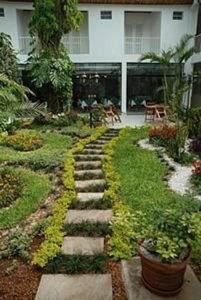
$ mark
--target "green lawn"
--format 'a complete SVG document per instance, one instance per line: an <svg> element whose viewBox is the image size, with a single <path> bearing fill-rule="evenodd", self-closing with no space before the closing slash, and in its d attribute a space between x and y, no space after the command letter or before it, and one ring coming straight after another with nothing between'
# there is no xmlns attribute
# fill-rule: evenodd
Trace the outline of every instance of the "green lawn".
<svg viewBox="0 0 201 300"><path fill-rule="evenodd" d="M43 169L51 170L58 166L61 166L64 162L66 150L71 146L72 142L72 138L55 132L50 132L46 133L42 133L44 143L43 147L36 150L27 152L23 152L17 151L9 147L4 146L0 145L0 163L7 161L12 164L21 165L25 165L29 167L34 170Z"/></svg>
<svg viewBox="0 0 201 300"><path fill-rule="evenodd" d="M0 210L0 229L10 228L18 224L31 214L36 211L46 198L51 190L51 184L49 180L47 175L40 175L30 170L21 168L17 168L13 170L23 183L23 187L21 195L9 208L3 209Z"/></svg>
<svg viewBox="0 0 201 300"><path fill-rule="evenodd" d="M194 200L189 197L183 197L171 191L170 190L163 178L167 172L167 166L161 163L156 153L146 150L141 149L136 145L136 141L145 137L147 137L147 129L142 128L140 129L132 129L128 130L126 136L122 137L118 142L115 150L114 163L114 167L121 179L121 188L120 195L123 202L129 205L132 209L136 210L140 209L141 210L150 212L150 218L151 216L151 209L158 207L162 207L166 208L175 207L186 211L197 210L200 204L195 202Z"/></svg>

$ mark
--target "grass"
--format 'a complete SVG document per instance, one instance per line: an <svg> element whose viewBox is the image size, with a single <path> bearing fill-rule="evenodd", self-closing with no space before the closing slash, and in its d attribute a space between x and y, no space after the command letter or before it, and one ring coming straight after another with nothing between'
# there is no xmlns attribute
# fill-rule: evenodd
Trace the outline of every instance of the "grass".
<svg viewBox="0 0 201 300"><path fill-rule="evenodd" d="M108 223L99 223L83 222L79 224L68 224L64 225L63 230L66 236L75 236L98 237L110 235L112 234L112 232L111 228Z"/></svg>
<svg viewBox="0 0 201 300"><path fill-rule="evenodd" d="M103 253L97 253L92 256L90 255L70 255L60 254L50 262L47 266L45 270L46 273L51 273L56 274L60 273L64 274L95 273L104 273L106 269L106 267L107 255Z"/></svg>
<svg viewBox="0 0 201 300"><path fill-rule="evenodd" d="M64 136L58 133L55 132L41 133L44 143L43 147L34 151L24 152L17 151L9 147L4 146L0 145L0 154L1 152L0 160L0 164L6 161L10 164L21 165L25 165L29 167L33 170L46 169L50 171L56 167L62 166L65 158L65 154L66 150L70 147L72 143L72 139L68 136Z"/></svg>
<svg viewBox="0 0 201 300"><path fill-rule="evenodd" d="M7 209L0 209L0 229L5 229L10 228L18 224L31 214L34 213L43 202L46 198L51 190L51 184L48 178L48 176L44 175L40 175L30 170L21 168L18 168L14 170L22 180L23 188L20 197Z"/></svg>
<svg viewBox="0 0 201 300"><path fill-rule="evenodd" d="M100 200L92 200L85 202L78 201L76 200L71 203L70 208L71 209L104 209L102 210L110 209L112 208L112 204L110 200L108 199L102 199Z"/></svg>
<svg viewBox="0 0 201 300"><path fill-rule="evenodd" d="M139 209L143 211L150 212L156 207L164 207L164 209L171 207L181 209L185 211L193 211L200 208L200 204L195 201L191 198L187 196L181 196L173 192L168 188L167 184L163 179L168 171L168 167L164 164L162 164L157 154L157 153L139 148L136 144L137 140L147 137L147 128L142 128L140 129L131 129L127 131L127 134L120 139L117 144L113 161L114 168L120 176L121 182L121 186L120 197L123 203L128 204L132 209L137 210Z"/></svg>

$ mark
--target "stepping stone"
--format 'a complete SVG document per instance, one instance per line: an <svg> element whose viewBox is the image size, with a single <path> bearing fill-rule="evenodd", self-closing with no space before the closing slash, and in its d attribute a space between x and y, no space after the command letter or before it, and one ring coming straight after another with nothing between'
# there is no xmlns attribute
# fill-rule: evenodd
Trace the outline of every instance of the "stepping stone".
<svg viewBox="0 0 201 300"><path fill-rule="evenodd" d="M94 255L97 253L103 252L104 250L104 238L82 237L65 237L64 240L62 247L62 252L67 255L74 255L78 254L83 255Z"/></svg>
<svg viewBox="0 0 201 300"><path fill-rule="evenodd" d="M74 224L78 224L84 222L89 222L98 223L96 222L104 223L108 223L111 221L112 215L113 215L112 210L68 210L65 221L65 224L73 223Z"/></svg>
<svg viewBox="0 0 201 300"><path fill-rule="evenodd" d="M99 192L104 191L106 183L107 182L103 179L95 179L93 180L81 180L75 181L75 186L77 191L79 192L88 191L86 192L101 191Z"/></svg>
<svg viewBox="0 0 201 300"><path fill-rule="evenodd" d="M109 140L102 140L104 139L100 140L96 140L95 142L92 143L96 145L102 144L100 145L104 145L109 142L107 141Z"/></svg>
<svg viewBox="0 0 201 300"><path fill-rule="evenodd" d="M86 155L91 154L93 154L98 155L96 154L101 155L103 155L103 151L101 149L97 149L89 148L82 151L83 154L88 154Z"/></svg>
<svg viewBox="0 0 201 300"><path fill-rule="evenodd" d="M80 180L80 179L84 180L93 179L102 179L104 176L102 169L96 169L92 170L78 170L74 172L75 176L76 179Z"/></svg>
<svg viewBox="0 0 201 300"><path fill-rule="evenodd" d="M75 162L75 168L78 170L82 170L87 169L85 170L92 169L96 169L101 167L102 166L102 162L98 160L99 161L87 161Z"/></svg>
<svg viewBox="0 0 201 300"><path fill-rule="evenodd" d="M78 193L77 196L77 200L81 202L96 201L102 200L104 195L105 194L100 192L98 193Z"/></svg>
<svg viewBox="0 0 201 300"><path fill-rule="evenodd" d="M47 275L43 275L41 279L39 287L35 300L113 300L112 289L112 283L111 274L95 274L73 275L65 275L61 274L53 275L49 274Z"/></svg>
<svg viewBox="0 0 201 300"><path fill-rule="evenodd" d="M90 154L92 155L88 154L89 155L84 154L78 154L80 155L75 155L75 160L78 161L93 161L102 160L104 157L104 155L94 154Z"/></svg>
<svg viewBox="0 0 201 300"><path fill-rule="evenodd" d="M98 149L102 150L104 145L98 144L93 144L91 143L87 145L86 144L85 149Z"/></svg>

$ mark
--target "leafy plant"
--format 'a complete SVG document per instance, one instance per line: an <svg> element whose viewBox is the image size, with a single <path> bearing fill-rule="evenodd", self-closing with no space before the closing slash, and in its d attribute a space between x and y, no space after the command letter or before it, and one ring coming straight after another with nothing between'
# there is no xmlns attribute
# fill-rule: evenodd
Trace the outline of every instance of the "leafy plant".
<svg viewBox="0 0 201 300"><path fill-rule="evenodd" d="M194 152L200 156L201 156L201 138L199 139L195 139L191 141L190 146L190 150Z"/></svg>
<svg viewBox="0 0 201 300"><path fill-rule="evenodd" d="M0 169L0 208L8 206L14 202L20 195L22 190L22 183L21 179L17 176L16 172L13 172L13 170L9 168L2 168L4 169Z"/></svg>
<svg viewBox="0 0 201 300"><path fill-rule="evenodd" d="M16 53L13 48L10 36L2 32L0 32L0 67L1 73L5 74L9 79L17 80L17 57Z"/></svg>
<svg viewBox="0 0 201 300"><path fill-rule="evenodd" d="M182 261L185 257L189 255L190 249L193 241L200 238L201 230L200 231L201 219L201 215L198 211L191 214L183 211L179 211L175 209L170 209L162 210L161 208L157 208L153 210L153 214L154 218L150 218L148 213L144 213L140 212L134 213L134 217L133 219L135 239L137 241L143 241L142 245L145 249L153 254L157 257L163 262L170 263L177 261Z"/></svg>
<svg viewBox="0 0 201 300"><path fill-rule="evenodd" d="M21 151L32 151L42 147L43 143L43 141L42 136L38 132L31 130L22 130L17 132L16 131L13 135L9 135L3 140L3 144L16 150Z"/></svg>
<svg viewBox="0 0 201 300"><path fill-rule="evenodd" d="M63 230L64 228L65 235L70 236L84 236L89 237L87 236L96 237L107 236L112 234L112 231L110 227L107 223L96 223L86 222L82 222L78 224L70 224L64 225Z"/></svg>
<svg viewBox="0 0 201 300"><path fill-rule="evenodd" d="M16 232L12 234L9 238L7 247L8 247L7 251L9 256L18 256L28 260L29 256L28 251L31 240L31 239L27 234L17 231Z"/></svg>

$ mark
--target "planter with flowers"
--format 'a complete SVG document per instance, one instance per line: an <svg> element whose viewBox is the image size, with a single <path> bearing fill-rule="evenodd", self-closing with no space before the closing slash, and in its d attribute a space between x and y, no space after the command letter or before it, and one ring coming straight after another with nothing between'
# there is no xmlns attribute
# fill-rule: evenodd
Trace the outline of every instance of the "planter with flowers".
<svg viewBox="0 0 201 300"><path fill-rule="evenodd" d="M142 270L142 280L146 288L156 294L164 296L171 296L175 295L181 291L184 279L184 276L190 256L192 243L201 238L201 214L198 212L190 213L171 209L167 210L157 209L150 213L136 212L133 217L135 238L138 242L138 252L141 258Z"/></svg>

